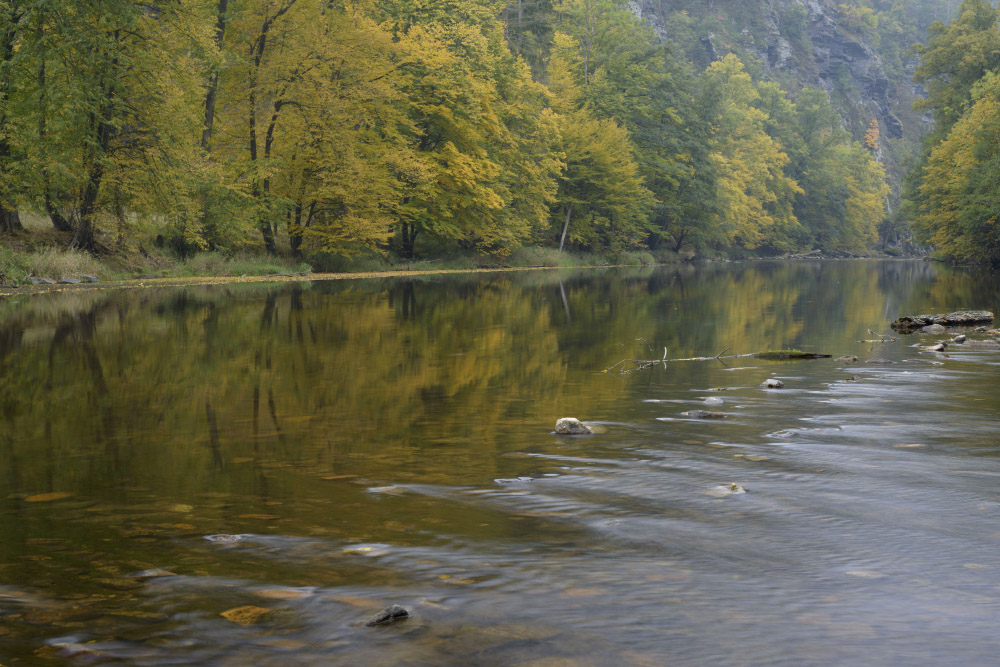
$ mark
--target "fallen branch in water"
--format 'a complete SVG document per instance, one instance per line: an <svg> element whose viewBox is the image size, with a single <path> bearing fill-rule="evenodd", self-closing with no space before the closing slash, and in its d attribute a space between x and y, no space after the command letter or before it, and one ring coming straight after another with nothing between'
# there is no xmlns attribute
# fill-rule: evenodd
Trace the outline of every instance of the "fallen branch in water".
<svg viewBox="0 0 1000 667"><path fill-rule="evenodd" d="M629 374L649 368L662 363L665 369L667 361L667 348L664 347L663 359L653 360L627 359L623 359L603 371L603 373L616 372L621 375ZM627 368L626 364L633 364L633 367Z"/></svg>
<svg viewBox="0 0 1000 667"><path fill-rule="evenodd" d="M877 337L876 339L872 339L856 341L859 343L878 343L882 344L888 342L895 342L898 340L896 338L886 334L881 334L870 329L867 329L869 335Z"/></svg>
<svg viewBox="0 0 1000 667"><path fill-rule="evenodd" d="M667 348L664 348L664 355L662 359L652 360L630 359L623 359L603 371L603 373L615 372L622 375L637 372L661 364L666 368L667 363L672 362L707 361L721 361L725 359L753 358L769 360L806 360L832 357L832 355L803 352L799 350L777 350L755 353L722 356L731 348L727 348L714 356L667 359ZM632 367L627 366L632 363Z"/></svg>

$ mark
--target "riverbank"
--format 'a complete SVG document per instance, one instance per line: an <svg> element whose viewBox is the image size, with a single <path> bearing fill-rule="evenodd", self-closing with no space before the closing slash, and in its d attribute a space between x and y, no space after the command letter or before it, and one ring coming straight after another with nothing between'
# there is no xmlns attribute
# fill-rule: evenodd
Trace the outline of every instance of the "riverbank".
<svg viewBox="0 0 1000 667"><path fill-rule="evenodd" d="M669 264L691 258L668 251L636 251L615 253L563 252L548 247L521 247L502 257L470 252L439 257L425 257L409 260L392 255L371 253L349 257L316 253L294 258L289 248L279 248L278 255L268 255L253 247L232 251L201 252L182 257L165 248L159 247L152 240L132 246L123 244L95 255L86 252L68 250L69 235L45 225L42 220L29 219L25 231L0 234L0 289L23 292L25 288L59 289L77 281L95 286L110 283L127 285L152 280L183 282L223 279L302 277L301 274L346 276L397 275L455 271L465 272L536 268L579 268L596 266Z"/></svg>
<svg viewBox="0 0 1000 667"><path fill-rule="evenodd" d="M266 255L258 249L248 248L235 252L211 251L181 257L152 243L124 246L95 255L66 249L69 236L33 219L22 232L0 234L0 294L53 291L80 286L91 289L115 286L126 288L151 285L207 284L240 281L338 279L415 275L455 272L465 273L510 270L665 265L688 261L730 261L764 259L812 259L863 258L852 254L818 251L774 257L740 256L730 257L721 252L707 256L696 256L692 251L677 253L667 250L603 253L572 251L561 252L551 247L521 247L502 257L469 252L463 254L407 260L388 254L371 254L348 257L318 254L294 258L288 248L279 249L279 255Z"/></svg>

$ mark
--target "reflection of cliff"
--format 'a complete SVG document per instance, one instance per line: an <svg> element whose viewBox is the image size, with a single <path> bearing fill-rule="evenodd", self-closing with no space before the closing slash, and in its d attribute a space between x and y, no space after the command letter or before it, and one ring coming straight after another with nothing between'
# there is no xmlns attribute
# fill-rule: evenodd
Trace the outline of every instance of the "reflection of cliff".
<svg viewBox="0 0 1000 667"><path fill-rule="evenodd" d="M497 453L546 433L559 415L614 420L640 377L623 380L599 372L623 357L686 356L797 346L817 352L840 353L844 341L856 340L895 317L889 305L912 303L905 294L944 290L959 295L971 288L949 274L936 282L933 266L917 263L777 262L598 273L503 274L491 277L453 277L422 281L373 281L286 286L122 292L38 299L36 306L7 309L0 329L1 455L8 492L52 486L95 493L115 484L169 489L179 494L208 489L236 491L238 486L265 497L278 469L383 475L398 482L488 479L496 475ZM679 385L703 386L704 364L671 367L668 380Z"/></svg>

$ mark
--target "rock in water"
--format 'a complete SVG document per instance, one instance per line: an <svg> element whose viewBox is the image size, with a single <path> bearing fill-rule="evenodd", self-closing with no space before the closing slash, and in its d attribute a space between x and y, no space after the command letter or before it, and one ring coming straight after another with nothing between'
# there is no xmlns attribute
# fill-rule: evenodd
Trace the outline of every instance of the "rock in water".
<svg viewBox="0 0 1000 667"><path fill-rule="evenodd" d="M845 355L845 356L838 357L836 361L843 363L857 363L860 359L854 355Z"/></svg>
<svg viewBox="0 0 1000 667"><path fill-rule="evenodd" d="M393 605L384 609L370 619L364 624L368 627L372 627L391 624L405 619L409 617L409 613L406 609L399 605Z"/></svg>
<svg viewBox="0 0 1000 667"><path fill-rule="evenodd" d="M938 324L932 324L922 328L922 332L930 334L941 334L946 332L945 326Z"/></svg>
<svg viewBox="0 0 1000 667"><path fill-rule="evenodd" d="M962 334L964 335L959 335L954 338L952 342L954 344L960 344L965 343L967 339L966 335Z"/></svg>
<svg viewBox="0 0 1000 667"><path fill-rule="evenodd" d="M705 410L691 410L693 411L681 412L682 416L699 419L724 419L727 417L724 413L704 411Z"/></svg>
<svg viewBox="0 0 1000 667"><path fill-rule="evenodd" d="M575 418L561 418L556 422L555 429L555 433L562 435L582 435L593 434L593 430Z"/></svg>
<svg viewBox="0 0 1000 667"><path fill-rule="evenodd" d="M81 280L77 278L73 277L64 277L59 280L59 284L80 284Z"/></svg>
<svg viewBox="0 0 1000 667"><path fill-rule="evenodd" d="M767 389L780 389L785 387L784 383L780 380L771 378L764 381L761 386Z"/></svg>
<svg viewBox="0 0 1000 667"><path fill-rule="evenodd" d="M966 326L989 323L993 321L994 317L993 313L988 311L959 311L945 314L911 316L901 317L892 323L892 328L902 333L910 333L931 325L948 326Z"/></svg>
<svg viewBox="0 0 1000 667"><path fill-rule="evenodd" d="M890 360L882 358L873 358L866 361L865 363L873 365L889 365L894 363Z"/></svg>

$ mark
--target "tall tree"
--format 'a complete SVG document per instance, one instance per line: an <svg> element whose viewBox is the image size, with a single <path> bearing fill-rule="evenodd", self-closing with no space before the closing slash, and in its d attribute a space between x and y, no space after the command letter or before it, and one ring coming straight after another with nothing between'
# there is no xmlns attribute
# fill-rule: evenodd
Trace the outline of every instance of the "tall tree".
<svg viewBox="0 0 1000 667"><path fill-rule="evenodd" d="M0 232L18 230L22 228L18 211L18 206L13 166L14 160L9 134L11 130L10 115L10 100L12 85L12 70L14 66L15 52L21 29L25 20L25 10L16 3L5 1L0 3Z"/></svg>

